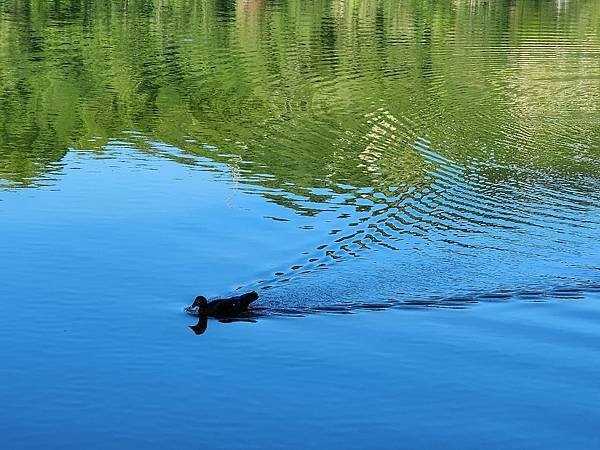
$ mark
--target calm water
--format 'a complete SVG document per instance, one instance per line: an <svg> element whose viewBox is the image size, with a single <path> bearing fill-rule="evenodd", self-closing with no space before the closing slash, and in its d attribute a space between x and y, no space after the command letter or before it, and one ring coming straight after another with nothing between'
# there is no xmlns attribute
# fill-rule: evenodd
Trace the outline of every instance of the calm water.
<svg viewBox="0 0 600 450"><path fill-rule="evenodd" d="M215 448L599 448L600 385L600 3L593 0L479 0L283 1L0 1L0 290L0 442L3 448L180 448L185 446ZM252 288L262 295L252 321L227 324L210 321L206 333L198 337L187 327L196 321L181 310L196 294L221 295Z"/></svg>

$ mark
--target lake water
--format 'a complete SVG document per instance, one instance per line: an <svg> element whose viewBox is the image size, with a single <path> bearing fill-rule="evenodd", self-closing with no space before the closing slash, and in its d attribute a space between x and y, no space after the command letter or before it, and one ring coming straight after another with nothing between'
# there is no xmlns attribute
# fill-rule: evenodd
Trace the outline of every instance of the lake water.
<svg viewBox="0 0 600 450"><path fill-rule="evenodd" d="M600 169L600 3L594 0L531 0L227 1L165 0L36 2L9 0L0 3L0 357L0 445L4 448L435 448L598 448L600 444ZM253 289L262 295L253 313L242 322L199 324L182 310L196 295L217 296Z"/></svg>

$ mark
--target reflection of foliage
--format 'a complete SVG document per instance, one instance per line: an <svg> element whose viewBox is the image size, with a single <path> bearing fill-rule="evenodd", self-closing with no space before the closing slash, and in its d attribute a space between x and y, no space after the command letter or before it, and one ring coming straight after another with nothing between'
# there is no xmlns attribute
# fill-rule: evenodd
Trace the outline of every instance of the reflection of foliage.
<svg viewBox="0 0 600 450"><path fill-rule="evenodd" d="M423 161L410 144L424 135L438 148L459 160L494 150L495 159L547 168L588 171L597 169L599 97L597 55L570 50L583 39L597 53L600 49L600 7L599 2L580 0L556 7L546 2L481 2L470 0L436 2L432 0L311 2L290 0L272 5L265 0L216 1L184 0L109 0L40 2L9 0L3 3L0 24L0 178L24 182L47 170L49 164L62 158L68 148L96 148L126 130L137 130L152 138L216 159L228 159L189 141L206 142L252 163L250 170L274 174L274 187L286 180L291 191L338 182L357 186L415 184L423 174ZM546 32L558 28L560 39Z"/></svg>

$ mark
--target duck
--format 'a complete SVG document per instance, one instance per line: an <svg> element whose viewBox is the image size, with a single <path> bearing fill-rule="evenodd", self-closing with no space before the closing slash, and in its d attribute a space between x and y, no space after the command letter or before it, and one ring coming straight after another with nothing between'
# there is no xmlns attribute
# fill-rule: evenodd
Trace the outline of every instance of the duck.
<svg viewBox="0 0 600 450"><path fill-rule="evenodd" d="M225 298L219 298L209 301L203 296L197 296L192 304L186 308L187 312L202 316L218 318L232 318L238 316L242 313L247 311L250 304L257 300L259 296L257 292L253 291L242 295Z"/></svg>

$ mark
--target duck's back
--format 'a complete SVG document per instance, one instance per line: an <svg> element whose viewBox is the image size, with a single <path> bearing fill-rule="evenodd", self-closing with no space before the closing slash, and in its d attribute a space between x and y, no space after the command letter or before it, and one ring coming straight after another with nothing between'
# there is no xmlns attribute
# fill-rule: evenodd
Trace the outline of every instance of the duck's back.
<svg viewBox="0 0 600 450"><path fill-rule="evenodd" d="M225 317L238 315L238 314L247 310L249 305L258 298L258 294L255 292L251 292L245 294L224 299L220 299L214 300L208 303L207 308L208 315L220 317Z"/></svg>
<svg viewBox="0 0 600 450"><path fill-rule="evenodd" d="M238 297L243 305L247 308L250 304L259 298L259 295L254 291L250 292L242 295Z"/></svg>

